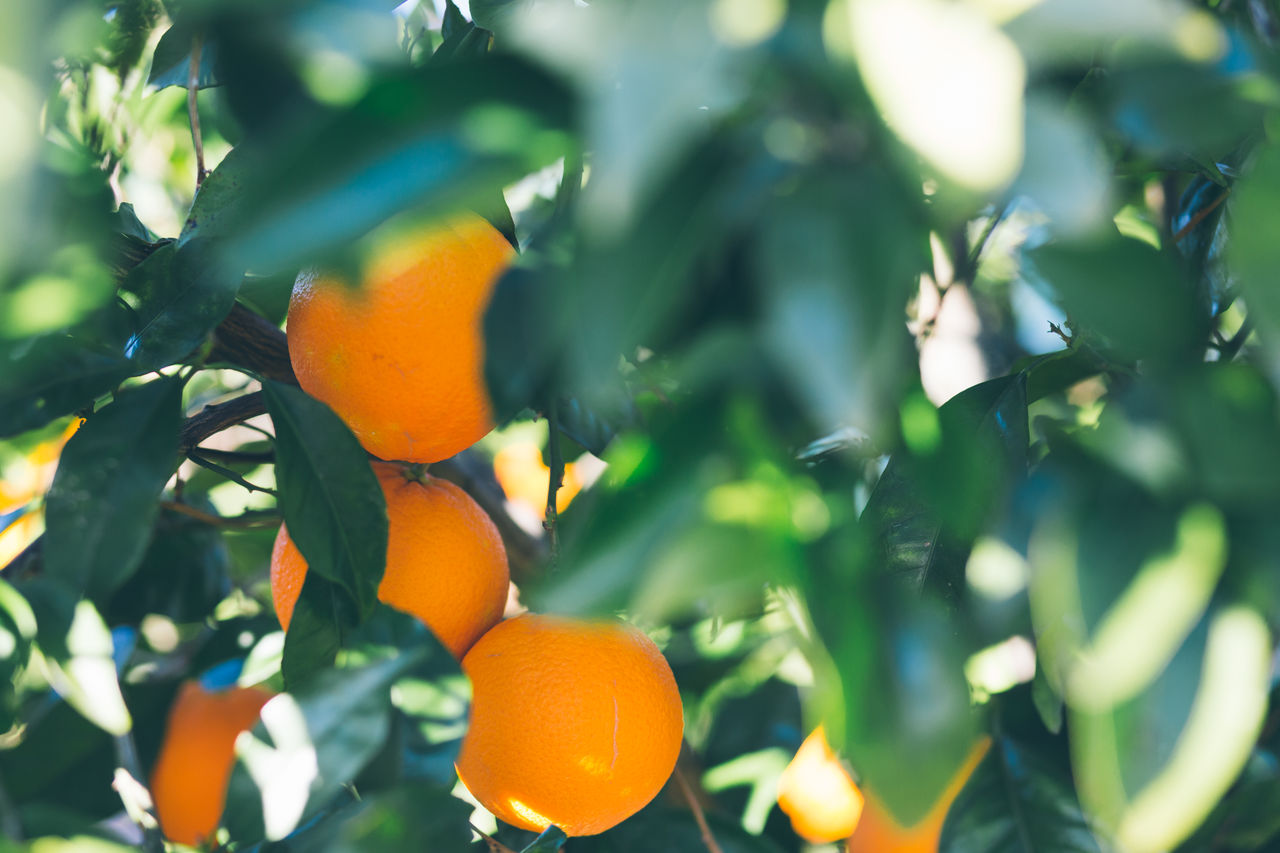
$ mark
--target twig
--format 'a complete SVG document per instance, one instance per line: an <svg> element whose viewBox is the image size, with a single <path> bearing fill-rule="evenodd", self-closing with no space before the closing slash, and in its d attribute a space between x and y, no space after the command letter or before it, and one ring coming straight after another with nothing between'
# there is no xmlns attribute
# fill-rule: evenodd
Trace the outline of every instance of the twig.
<svg viewBox="0 0 1280 853"><path fill-rule="evenodd" d="M224 517L209 513L181 502L164 500L159 503L161 507L198 520L215 527L224 528L244 528L270 526L278 523L280 517L278 513L271 511L248 511L238 516Z"/></svg>
<svg viewBox="0 0 1280 853"><path fill-rule="evenodd" d="M515 853L515 852L481 830L472 823L469 823L470 828L484 840L492 853Z"/></svg>
<svg viewBox="0 0 1280 853"><path fill-rule="evenodd" d="M1056 323L1051 321L1049 323L1049 332L1058 336L1069 346L1073 343L1073 336Z"/></svg>
<svg viewBox="0 0 1280 853"><path fill-rule="evenodd" d="M197 35L193 38L187 85L187 104L196 158L197 173L196 178L196 187L199 188L207 174L205 166L202 138L198 113L197 98L202 47L202 41L201 36Z"/></svg>
<svg viewBox="0 0 1280 853"><path fill-rule="evenodd" d="M548 535L551 566L557 565L559 554L559 545L557 523L557 497L563 481L564 463L560 446L558 403L553 396L548 408L547 417L549 436L550 466L547 500L543 526Z"/></svg>
<svg viewBox="0 0 1280 853"><path fill-rule="evenodd" d="M189 451L211 436L225 429L266 412L266 405L261 392L254 392L233 399L224 403L209 405L185 421L181 436L180 447L185 452Z"/></svg>
<svg viewBox="0 0 1280 853"><path fill-rule="evenodd" d="M205 458L197 452L187 453L187 458L195 464L221 476L251 492L260 492L265 494L276 495L276 490L269 488L258 486L244 478L234 471Z"/></svg>
<svg viewBox="0 0 1280 853"><path fill-rule="evenodd" d="M1173 237L1173 243L1179 242L1226 200L1230 193L1230 189L1227 189L1212 202L1192 216L1190 220L1175 233Z"/></svg>
<svg viewBox="0 0 1280 853"><path fill-rule="evenodd" d="M700 831L702 839L709 853L724 853L715 840L706 821L705 815L691 787L685 778L680 768L676 767L674 776L688 804Z"/></svg>
<svg viewBox="0 0 1280 853"><path fill-rule="evenodd" d="M532 536L512 520L506 509L506 498L487 464L481 464L469 450L458 455L430 465L431 474L454 483L474 498L496 524L504 543L512 576L517 582L532 577L534 572L547 556L546 543L542 540Z"/></svg>
<svg viewBox="0 0 1280 853"><path fill-rule="evenodd" d="M199 446L190 449L190 453L195 453L207 459L232 463L246 463L269 464L274 461L275 455L273 451L267 450L257 452L240 450L224 450Z"/></svg>
<svg viewBox="0 0 1280 853"><path fill-rule="evenodd" d="M291 365L286 336L277 326L237 302L213 333L213 345L209 354L209 362L221 361L248 368L262 376L295 385L297 380Z"/></svg>

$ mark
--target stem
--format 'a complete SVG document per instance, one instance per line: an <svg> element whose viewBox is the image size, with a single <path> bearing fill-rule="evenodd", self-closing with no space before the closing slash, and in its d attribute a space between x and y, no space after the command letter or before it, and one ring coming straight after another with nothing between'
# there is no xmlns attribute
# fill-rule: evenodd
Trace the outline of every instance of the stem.
<svg viewBox="0 0 1280 853"><path fill-rule="evenodd" d="M709 853L724 853L715 840L707 823L704 812L691 787L685 778L681 770L678 766L674 771L674 776L682 792L698 826L703 842Z"/></svg>
<svg viewBox="0 0 1280 853"><path fill-rule="evenodd" d="M202 38L198 35L193 38L187 85L187 102L197 166L196 187L199 188L207 174L205 167L204 154L197 104L197 98L202 46Z"/></svg>
<svg viewBox="0 0 1280 853"><path fill-rule="evenodd" d="M224 517L208 513L184 503L168 500L159 502L161 507L201 521L215 527L236 529L244 528L270 526L277 523L280 517L278 513L271 511L248 511L238 516Z"/></svg>
<svg viewBox="0 0 1280 853"><path fill-rule="evenodd" d="M261 492L267 494L276 495L276 490L258 486L247 480L234 471L223 466L217 464L195 452L187 453L187 458L195 464L220 475L251 492Z"/></svg>
<svg viewBox="0 0 1280 853"><path fill-rule="evenodd" d="M548 407L547 418L549 433L550 472L545 517L543 525L548 535L550 560L553 567L558 563L559 553L559 545L557 525L557 494L563 483L564 463L560 446L560 440L558 414L558 403L554 394Z"/></svg>
<svg viewBox="0 0 1280 853"><path fill-rule="evenodd" d="M1198 225L1226 200L1230 193L1230 189L1227 189L1211 203L1199 211L1181 228L1173 235L1173 242L1176 243L1180 241L1185 237Z"/></svg>
<svg viewBox="0 0 1280 853"><path fill-rule="evenodd" d="M227 402L207 406L195 415L187 419L183 427L180 444L184 451L190 450L211 436L225 429L266 412L265 402L260 392L254 392L233 399Z"/></svg>

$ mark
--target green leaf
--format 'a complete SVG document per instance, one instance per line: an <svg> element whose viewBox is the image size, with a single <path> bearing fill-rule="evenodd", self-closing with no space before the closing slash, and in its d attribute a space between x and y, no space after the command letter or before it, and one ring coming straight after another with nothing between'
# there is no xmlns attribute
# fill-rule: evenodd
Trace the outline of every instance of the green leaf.
<svg viewBox="0 0 1280 853"><path fill-rule="evenodd" d="M264 396L276 430L276 476L282 513L290 535L308 563L308 576L313 573L334 583L347 595L359 621L367 619L377 601L377 592L385 567L388 527L385 498L363 448L341 419L326 405L298 389L267 379L263 384Z"/></svg>
<svg viewBox="0 0 1280 853"><path fill-rule="evenodd" d="M589 839L575 839L569 849L584 849L587 853L613 851L672 851L676 853L703 853L708 849L696 820L687 809L674 809L655 802L638 814L603 834ZM705 815L709 831L722 853L780 853L781 848L764 835L752 835L743 830L737 822L712 812Z"/></svg>
<svg viewBox="0 0 1280 853"><path fill-rule="evenodd" d="M16 341L0 341L0 437L12 436L48 423L54 419L86 407L97 397L112 389L133 372L123 352L124 343L130 332L128 312L120 304L110 304L88 321L74 328Z"/></svg>
<svg viewBox="0 0 1280 853"><path fill-rule="evenodd" d="M159 89L171 86L189 87L193 42L200 32L185 20L180 19L164 33L156 46L147 83ZM219 85L215 72L218 51L216 43L204 42L202 37L199 65L197 73L197 88L201 89Z"/></svg>
<svg viewBox="0 0 1280 853"><path fill-rule="evenodd" d="M179 624L202 622L229 591L228 575L230 560L222 532L211 524L166 508L159 514L151 542L135 574L114 593L103 615L111 624L138 624L148 614L164 615ZM213 503L193 497L189 489L184 493L183 502L207 513L217 514ZM174 566L182 566L182 571L175 571Z"/></svg>
<svg viewBox="0 0 1280 853"><path fill-rule="evenodd" d="M455 59L476 58L487 54L492 37L492 33L466 20L452 0L448 0L441 28L442 42L431 57L430 63L448 62Z"/></svg>
<svg viewBox="0 0 1280 853"><path fill-rule="evenodd" d="M554 853L562 848L567 839L566 834L556 826L550 826L520 852L523 853Z"/></svg>
<svg viewBox="0 0 1280 853"><path fill-rule="evenodd" d="M11 727L17 722L20 696L19 678L28 665L33 641L37 635L37 621L31 605L21 593L7 582L0 580L0 648L3 652L0 659L0 727Z"/></svg>
<svg viewBox="0 0 1280 853"><path fill-rule="evenodd" d="M102 600L130 577L143 557L159 507L158 499L176 464L181 416L182 385L177 379L165 378L122 391L112 403L93 414L65 445L47 500L43 558L46 574L97 600Z"/></svg>
<svg viewBox="0 0 1280 853"><path fill-rule="evenodd" d="M1117 234L1090 242L1060 243L1045 245L1027 254L1034 270L1057 291L1074 322L1088 333L1098 336L1100 345L1120 359L1158 358L1163 360L1195 353L1197 358L1207 338L1207 304L1198 304L1195 289L1168 252L1160 252L1140 240L1124 238Z"/></svg>
<svg viewBox="0 0 1280 853"><path fill-rule="evenodd" d="M406 783L394 790L364 799L358 808L344 814L338 826L324 829L329 838L323 849L328 853L363 853L375 850L387 853L419 853L423 851L461 851L467 848L472 834L468 821L473 806L450 795L447 788L421 783Z"/></svg>
<svg viewBox="0 0 1280 853"><path fill-rule="evenodd" d="M286 689L293 689L318 673L332 666L347 634L358 622L341 587L320 575L309 571L294 608L285 640L281 669Z"/></svg>
<svg viewBox="0 0 1280 853"><path fill-rule="evenodd" d="M244 842L282 839L338 796L377 752L387 737L391 705L390 686L424 660L423 647L360 667L324 672L291 694L280 694L266 706L250 741L237 750L241 760L232 772L223 819L234 839Z"/></svg>
<svg viewBox="0 0 1280 853"><path fill-rule="evenodd" d="M876 536L881 572L939 592L946 600L957 601L964 588L964 567L972 540L990 519L1013 481L1024 474L1028 463L1029 443L1027 380L1021 373L988 381L963 391L935 412L921 396L913 399L902 415L908 447L893 456L881 476L862 516Z"/></svg>
<svg viewBox="0 0 1280 853"><path fill-rule="evenodd" d="M851 426L877 438L885 433L885 415L913 380L918 359L900 318L919 273L924 269L926 238L919 211L911 196L879 170L866 169L810 177L796 190L773 201L756 243L762 300L762 334L778 370L788 377L817 427L825 433L838 425ZM850 207L849 198L864 200Z"/></svg>
<svg viewBox="0 0 1280 853"><path fill-rule="evenodd" d="M237 147L228 154L200 185L178 239L179 248L200 238L211 241L215 241L235 232L241 212L242 198L249 184L250 167L249 158L242 147Z"/></svg>
<svg viewBox="0 0 1280 853"><path fill-rule="evenodd" d="M72 589L46 578L21 588L35 612L38 628L37 639L48 681L58 695L90 722L112 735L121 735L131 730L132 718L125 704L117 674L112 634L92 604L86 600L77 601Z"/></svg>
<svg viewBox="0 0 1280 853"><path fill-rule="evenodd" d="M485 208L505 185L565 154L571 99L562 84L540 69L510 56L487 56L480 60L433 65L379 80L359 103L325 118L318 126L302 123L292 135L278 135L243 149L248 167L236 241L228 250L232 266L270 271L310 263L400 212L415 207L424 215L451 213L463 207Z"/></svg>
<svg viewBox="0 0 1280 853"><path fill-rule="evenodd" d="M850 760L869 790L876 794L902 826L909 826L923 818L961 767L977 739L977 717L971 708L969 686L964 675L967 644L941 605L909 591L882 576L838 592L835 586L808 598L818 629L839 675L844 701L845 747Z"/></svg>
<svg viewBox="0 0 1280 853"><path fill-rule="evenodd" d="M202 238L164 246L155 252L131 272L121 287L133 293L138 300L135 310L136 330L126 343L124 352L134 363L134 372L141 373L177 362L197 348L225 316L234 304L242 276L237 272L228 273L220 266L221 254L211 250L209 241Z"/></svg>
<svg viewBox="0 0 1280 853"><path fill-rule="evenodd" d="M989 751L952 804L943 827L937 853L1102 853L1088 820L1082 812L1068 773L1028 746L1009 738L1001 738L993 743Z"/></svg>

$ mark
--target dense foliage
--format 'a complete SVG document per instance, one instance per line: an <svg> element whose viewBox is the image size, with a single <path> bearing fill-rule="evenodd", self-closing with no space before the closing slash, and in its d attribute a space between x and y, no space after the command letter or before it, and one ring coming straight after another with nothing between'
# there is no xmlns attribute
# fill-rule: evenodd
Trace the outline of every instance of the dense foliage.
<svg viewBox="0 0 1280 853"><path fill-rule="evenodd" d="M231 780L224 839L238 850L486 850L468 820L512 850L707 850L700 817L722 852L806 850L774 803L778 773L819 721L867 788L905 823L925 815L983 733L993 745L948 814L941 851L1222 851L1280 849L1280 734L1273 702L1273 634L1280 617L1280 327L1279 11L1271 0L594 0L472 0L469 10L422 0L62 0L0 3L0 331L0 830L17 849L60 850L54 836L160 849L144 788L180 680L270 682L296 709L258 731ZM545 612L628 615L661 643L682 691L687 745L674 782L641 814L602 836L565 841L486 823L453 788L469 688L456 663L422 627L374 600L387 539L382 498L360 445L334 413L296 387L280 327L298 268L356 264L373 229L394 216L433 216L462 207L481 212L522 249L486 314L486 374L501 430L431 471L463 485L499 522L523 603ZM604 473L544 528L519 524L493 478L492 455L515 436L537 436L554 479L572 459L604 459ZM268 554L280 518L314 562L287 636L280 633L265 585Z"/></svg>

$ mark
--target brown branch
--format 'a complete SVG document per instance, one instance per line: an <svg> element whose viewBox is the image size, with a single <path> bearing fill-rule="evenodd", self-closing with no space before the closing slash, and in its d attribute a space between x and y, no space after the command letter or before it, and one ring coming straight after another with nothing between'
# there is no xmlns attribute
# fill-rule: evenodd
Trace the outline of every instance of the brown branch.
<svg viewBox="0 0 1280 853"><path fill-rule="evenodd" d="M210 362L222 361L247 368L264 377L295 385L298 383L290 361L286 336L277 326L239 303L236 303L214 332Z"/></svg>
<svg viewBox="0 0 1280 853"><path fill-rule="evenodd" d="M699 828L703 842L709 853L722 853L721 849L715 840L708 825L702 808L694 792L677 765L674 776L681 790Z"/></svg>
<svg viewBox="0 0 1280 853"><path fill-rule="evenodd" d="M193 38L187 85L187 92L188 110L197 166L196 187L199 188L207 174L205 164L201 130L198 113L197 98L202 47L202 38L198 35Z"/></svg>
<svg viewBox="0 0 1280 853"><path fill-rule="evenodd" d="M1199 211L1183 226L1173 235L1173 242L1176 243L1180 241L1185 237L1217 208L1224 202L1230 193L1230 189L1227 189L1211 203Z"/></svg>
<svg viewBox="0 0 1280 853"><path fill-rule="evenodd" d="M278 525L280 519L279 515L273 512L246 512L239 516L225 517L205 512L195 507L176 501L161 501L160 506L165 509L190 517L215 527L235 529Z"/></svg>
<svg viewBox="0 0 1280 853"><path fill-rule="evenodd" d="M180 447L184 454L192 449L211 436L225 429L266 412L265 401L261 392L253 392L233 399L224 403L209 405L185 421L181 434Z"/></svg>

